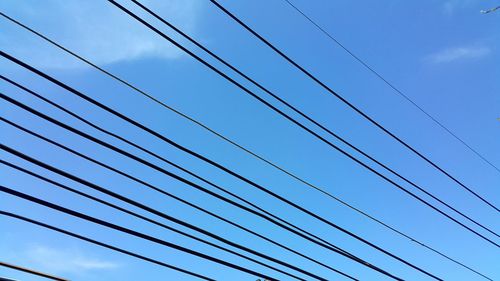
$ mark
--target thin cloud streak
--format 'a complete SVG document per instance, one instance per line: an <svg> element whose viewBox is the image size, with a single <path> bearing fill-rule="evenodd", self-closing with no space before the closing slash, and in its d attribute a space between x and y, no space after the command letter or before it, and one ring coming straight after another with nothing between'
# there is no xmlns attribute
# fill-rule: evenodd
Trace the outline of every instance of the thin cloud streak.
<svg viewBox="0 0 500 281"><path fill-rule="evenodd" d="M428 61L438 64L443 63L449 63L459 61L477 59L485 57L491 53L491 49L487 47L481 46L479 47L461 47L449 48L430 55L427 58Z"/></svg>
<svg viewBox="0 0 500 281"><path fill-rule="evenodd" d="M116 263L87 256L76 250L61 250L38 245L29 248L25 254L27 260L36 267L47 271L59 274L65 274L69 273L76 274L83 274L91 271L106 270L112 270L120 267L120 265Z"/></svg>
<svg viewBox="0 0 500 281"><path fill-rule="evenodd" d="M180 51L134 21L129 16L109 5L106 1L54 0L39 1L30 0L26 1L7 1L0 4L0 9L10 16L30 26L72 50L100 65L109 64L149 57L163 59L177 59L183 55ZM0 41L2 49L9 51L43 68L57 68L61 69L86 67L25 31L20 29L9 22L2 20L1 25L4 33ZM200 8L200 2L192 0L169 0L167 1L143 1L145 5L149 6L161 15L163 15L191 34L195 28ZM131 9L136 7L130 4Z"/></svg>

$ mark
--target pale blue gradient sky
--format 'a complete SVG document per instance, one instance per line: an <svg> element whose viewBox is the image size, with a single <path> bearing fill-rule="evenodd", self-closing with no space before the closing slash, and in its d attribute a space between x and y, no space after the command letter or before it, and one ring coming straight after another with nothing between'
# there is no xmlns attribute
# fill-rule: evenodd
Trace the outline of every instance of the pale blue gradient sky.
<svg viewBox="0 0 500 281"><path fill-rule="evenodd" d="M50 1L42 6L36 1L2 1L0 10L39 30L228 137L401 230L495 279L500 279L499 250L415 201L293 125L137 23L105 1ZM293 1L345 44L424 108L498 166L500 164L499 14L480 15L479 11L492 4L479 1ZM64 82L151 127L178 142L235 170L371 241L448 280L482 280L479 277L328 199L267 165L260 162L2 19L0 20L1 49L40 68ZM326 93L225 16L206 0L169 1L161 6L158 3L144 2L218 54L340 135L466 213L496 230L500 229L498 215ZM282 1L221 1L221 3L329 85L469 186L498 205L500 176L326 38ZM74 280L191 280L191 277L112 252L15 220L0 218L0 259L26 265ZM0 60L1 73L40 92L43 95L143 145L407 280L425 280L425 276L312 219L255 190L251 187L151 137L5 60ZM334 280L339 276L3 124L0 126L2 143L267 254L272 255ZM385 280L384 277L283 231L274 226L214 200L184 185L49 124L4 102L0 102L3 116L268 235L364 280ZM95 226L1 194L0 201L3 209L42 220L221 280L254 280L255 278L203 260ZM268 273L270 271L85 200L3 166L0 183L60 204ZM0 91L61 120L133 152L138 152L84 125L5 83L0 83ZM89 190L2 152L0 157L86 191ZM38 278L0 268L0 274L28 281Z"/></svg>

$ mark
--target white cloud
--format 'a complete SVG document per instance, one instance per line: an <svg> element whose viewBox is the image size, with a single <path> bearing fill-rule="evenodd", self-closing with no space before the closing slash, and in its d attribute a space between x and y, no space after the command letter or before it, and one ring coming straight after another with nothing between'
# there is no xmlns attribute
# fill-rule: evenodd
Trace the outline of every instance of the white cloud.
<svg viewBox="0 0 500 281"><path fill-rule="evenodd" d="M37 30L72 50L98 64L107 64L147 57L152 57L164 59L175 59L182 55L181 51L106 1L98 0L47 0L43 1L35 0L25 0L23 1L3 1L0 7L4 12ZM23 30L16 27L12 24L3 20L2 26L9 26L0 40L3 49L10 50L41 67L64 68L80 66L75 60ZM199 1L191 0L170 0L166 1L140 1L157 13L177 25L189 34L193 32L200 8ZM130 4L126 5L136 11L140 11L135 5Z"/></svg>
<svg viewBox="0 0 500 281"><path fill-rule="evenodd" d="M35 268L56 274L65 274L69 273L76 274L80 274L91 271L104 270L110 270L118 268L119 264L112 262L86 256L79 251L72 249L61 250L38 245L29 248L25 253L27 264L31 264Z"/></svg>
<svg viewBox="0 0 500 281"><path fill-rule="evenodd" d="M455 14L457 10L462 9L471 5L473 1L474 0L448 0L443 3L443 11L445 15L451 16Z"/></svg>
<svg viewBox="0 0 500 281"><path fill-rule="evenodd" d="M446 63L465 60L478 59L486 56L491 53L491 49L487 47L481 46L477 46L475 47L461 47L449 48L430 55L427 58L429 62L436 63Z"/></svg>

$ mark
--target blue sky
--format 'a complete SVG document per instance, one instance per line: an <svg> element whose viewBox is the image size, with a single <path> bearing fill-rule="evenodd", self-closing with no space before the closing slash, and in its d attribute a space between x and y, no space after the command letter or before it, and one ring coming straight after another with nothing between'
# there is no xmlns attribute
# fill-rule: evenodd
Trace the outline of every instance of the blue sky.
<svg viewBox="0 0 500 281"><path fill-rule="evenodd" d="M499 279L498 250L417 202L271 111L104 1L2 1L0 10L30 26L219 132L342 199L427 244L495 279ZM293 1L352 51L365 60L425 109L497 166L500 165L500 67L498 13L484 15L478 12L495 3L475 0L435 1ZM0 48L198 152L299 203L345 228L448 280L481 280L478 276L389 231L250 156L137 94L3 19L0 20ZM242 29L206 0L142 2L246 73L335 132L495 231L500 229L498 214L347 108ZM220 1L226 7L349 100L476 191L498 205L500 174L482 161L337 47L283 1ZM230 176L152 137L5 60L0 60L1 72L95 122L135 141L406 280L425 280L425 276L300 213ZM0 218L0 259L76 280L191 280L191 277L112 252L21 222ZM364 280L385 280L384 277L353 262L328 252L274 226L218 201L139 164L91 143L1 101L2 116L196 203ZM3 144L262 252L298 265L332 280L341 280L338 275L151 191L2 123L0 137ZM222 280L255 280L256 278L225 267L77 220L0 193L1 208L72 230ZM1 184L271 274L270 271L135 219L133 219L1 165ZM0 91L84 131L141 156L172 171L175 169L98 132L2 81ZM0 151L2 158L92 194L89 189ZM22 273L0 268L0 275L22 280L39 280ZM182 40L179 41L213 63L210 58ZM149 17L145 17L170 35L172 32ZM265 95L238 77L238 79L267 99ZM145 16L126 1L120 1Z"/></svg>

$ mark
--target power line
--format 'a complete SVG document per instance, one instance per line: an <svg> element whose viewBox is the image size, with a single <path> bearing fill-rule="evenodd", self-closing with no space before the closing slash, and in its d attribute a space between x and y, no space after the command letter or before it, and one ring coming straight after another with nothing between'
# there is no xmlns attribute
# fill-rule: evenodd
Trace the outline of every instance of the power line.
<svg viewBox="0 0 500 281"><path fill-rule="evenodd" d="M343 252L347 253L334 245L323 239L274 215L251 202L222 187L215 184L172 162L167 159L120 136L106 130L94 124L83 118L19 84L13 81L8 80L17 86L40 99L67 113L88 125L102 132L118 139L168 164L173 166L206 183L227 194L240 200L267 215L265 215L217 194L209 190L177 176L161 168L131 154L99 140L89 135L68 126L42 114L40 116L53 123L105 147L122 154L147 166L155 169L163 173L197 189L211 196L258 216L263 218L276 225L294 233L312 242L318 243L308 235L330 246L325 248L332 250L330 247ZM42 139L94 163L102 166L128 178L144 185L154 190L217 218L254 234L264 239L268 239L264 237L229 221L215 214L205 210L163 190L109 166L102 163L33 132L26 129L10 121L0 117L0 120L5 122L17 128ZM324 266L338 273L342 274L342 272L303 255L296 251L273 241L269 240L268 241ZM36 115L36 112L21 106L23 108ZM321 243L317 245L325 247Z"/></svg>
<svg viewBox="0 0 500 281"><path fill-rule="evenodd" d="M124 208L75 189L30 171L21 167L0 159L0 163L49 183L62 189L66 190L102 204L132 216L156 225L181 235L211 246L218 249L248 260L286 275L299 280L306 280L297 276L284 271L275 267L271 266L252 258L239 253L230 249L223 247L211 242L202 239L190 234L174 228L162 223Z"/></svg>
<svg viewBox="0 0 500 281"><path fill-rule="evenodd" d="M12 264L0 261L0 266L1 266L19 271L23 272L42 277L53 280L60 281L67 281L69 280L65 279L48 274L38 271L24 267L19 266Z"/></svg>
<svg viewBox="0 0 500 281"><path fill-rule="evenodd" d="M277 246L300 256L324 267L353 280L357 280L355 278L344 273L338 270L315 259L303 254L254 231L239 224L235 223L216 214L200 207L170 193L163 191L161 193L211 216L216 218L260 238L269 242ZM38 134L10 121L0 117L0 120L9 124L10 125L31 135L39 138L56 146L93 163L116 173L156 191L161 190L161 189L135 177L128 174L92 158L72 149ZM0 160L0 164L5 161Z"/></svg>
<svg viewBox="0 0 500 281"><path fill-rule="evenodd" d="M1 55L18 64L41 76L55 84L99 107L126 121L135 126L183 151L188 153L211 165L220 169L238 178L283 202L320 221L338 230L375 249L421 272L430 277L440 280L438 277L386 250L353 233L293 202L256 183L229 169L216 162L209 159L193 151L186 148L151 129L114 110L104 105L76 90L48 75L0 51ZM488 241L494 242L488 239Z"/></svg>
<svg viewBox="0 0 500 281"><path fill-rule="evenodd" d="M14 19L0 12L1 16L21 27L76 58L128 87L158 104L206 130L225 141L279 170L295 179L319 191L334 200L375 222L399 235L406 238L415 243L426 248L451 261L488 279L489 278L458 261L423 243L398 230L382 221L355 207L346 202L323 189L303 179L272 162L233 141L219 133L197 120L164 103L121 78L107 71L58 43L37 31ZM138 5L143 6L139 2ZM110 133L106 131L105 133Z"/></svg>
<svg viewBox="0 0 500 281"><path fill-rule="evenodd" d="M90 243L96 245L130 256L171 269L177 271L199 278L203 280L212 281L216 281L215 279L207 277L203 275L195 273L191 271L180 268L166 263L131 252L118 247L112 246L112 245L97 241L81 235L59 228L46 224L42 222L12 213L0 210L0 215L1 215L13 218L49 229Z"/></svg>
<svg viewBox="0 0 500 281"><path fill-rule="evenodd" d="M214 0L208 0L212 3L227 15L252 34L291 64L302 72L318 84L327 91L360 115L404 146L424 160L463 188L471 194L498 212L500 212L498 208L454 177L418 151L369 116L336 92L305 69L277 48L255 31L226 9Z"/></svg>
<svg viewBox="0 0 500 281"><path fill-rule="evenodd" d="M277 281L277 279L261 273L246 268L211 256L167 241L159 238L155 237L121 226L105 221L96 218L61 206L29 195L4 186L0 184L0 192L6 193L19 198L32 202L69 215L75 217L124 233L158 244L204 259L208 260L221 265L255 276Z"/></svg>
<svg viewBox="0 0 500 281"><path fill-rule="evenodd" d="M371 168L356 159L351 155L302 124L286 114L245 87L192 52L156 28L122 6L111 0L107 0L155 32L159 35L185 52L242 90L290 121L314 136L323 142L374 173L393 184L393 182ZM454 211L489 232L498 237L500 236L493 231L465 215L459 211L422 188L385 165L359 149L317 122L312 119L268 90L219 57L208 50L190 37L185 38L189 40L210 54L222 63L241 75L264 91L290 108L305 118L318 126L351 148L373 161L398 177ZM149 10L145 10L153 15L164 21L164 20ZM400 188L397 184L396 187ZM184 35L184 33L179 34Z"/></svg>
<svg viewBox="0 0 500 281"><path fill-rule="evenodd" d="M472 152L490 166L499 172L500 172L500 169L479 152L473 148L462 139L434 117L419 105L401 90L397 88L394 84L390 82L385 78L377 71L362 59L355 54L351 51L343 44L339 41L330 33L323 28L304 12L290 1L288 0L283 0L318 29L332 41L340 47L373 74L381 80L398 94L409 102L430 119L436 124L461 143L465 146Z"/></svg>
<svg viewBox="0 0 500 281"><path fill-rule="evenodd" d="M319 280L327 280L325 279L310 273L303 269L281 261L237 243L231 241L201 228L179 219L173 217L165 213L134 200L119 194L69 173L61 170L38 160L31 157L7 146L0 144L0 149L8 152L27 161L70 179L100 192L139 208L173 222L198 232L234 247L282 265L308 275Z"/></svg>
<svg viewBox="0 0 500 281"><path fill-rule="evenodd" d="M269 276L223 260L211 256L167 241L156 237L150 236L141 232L135 231L131 229L108 222L61 206L26 194L4 186L0 184L0 192L8 194L49 208L81 219L87 221L133 236L173 249L222 265L255 276L277 281L277 279Z"/></svg>
<svg viewBox="0 0 500 281"><path fill-rule="evenodd" d="M156 158L180 169L218 189L244 202L270 216L325 243L329 244L328 242L300 228L281 219L266 211L245 199L214 184L156 154L133 143L113 133L106 130L83 118L23 86L5 77L0 76L2 78L32 95L72 116L95 129L118 139ZM5 122L29 134L39 138L63 149L105 168L115 172L132 180L156 190L159 189L150 184L89 157L63 145L38 134L10 121L0 117L0 120ZM173 195L166 193L164 194L210 215L218 218L259 237L267 241L316 263L345 276L352 279L344 273L333 268L292 249L269 239L259 234L231 222L214 214ZM486 276L464 264L413 238L381 222L380 223L406 238L469 270L487 279L491 280Z"/></svg>
<svg viewBox="0 0 500 281"><path fill-rule="evenodd" d="M93 137L45 115L26 106L0 93L0 97L19 107L52 123L81 136L143 164L160 172L181 182L200 190L237 207L263 218L276 225L294 233L318 245L334 252L340 254L361 264L393 278L400 280L387 272L355 256L316 236L312 236L321 241L319 242L297 231L245 206L223 197L181 177L169 172L162 168L107 143ZM0 148L9 151L17 156L41 166L52 171L63 175L79 182L99 191L118 198L136 206L138 205L132 201L119 195L71 175L5 146L0 143ZM187 223L178 220L160 212L156 212L148 207L139 204L139 208L145 208L150 212L176 222L184 226L189 227ZM195 227L197 231L216 239L224 239L213 235L201 229ZM153 186L147 185L152 189L168 196L164 191ZM225 239L223 242L228 243Z"/></svg>
<svg viewBox="0 0 500 281"><path fill-rule="evenodd" d="M68 126L42 114L37 116L45 116L45 119L72 132L114 151L118 152L147 166L155 169L165 174L191 186L209 195L263 218L276 225L294 233L315 243L317 242L313 239L309 238L308 236L312 237L338 250L339 248L325 240L303 229L276 216L255 204L220 186L190 171L185 168L174 163L163 157L120 136L100 127L69 110L49 100L35 92L7 78L0 75L1 78L66 113L95 129L117 139L182 171L239 200L245 203L263 213L263 214L227 199L209 190L198 185L194 185L171 173L129 153L110 145L82 132ZM138 180L143 184L162 194L164 191L148 184L143 181ZM164 194L191 206L189 202L165 192ZM36 115L40 114L18 103L13 103L16 105ZM113 168L108 168L124 176L134 180L130 175L119 171ZM18 126L13 123L1 117L1 120L14 126ZM298 233L282 224L285 224L299 231ZM46 137L43 139L49 141ZM86 160L92 161L90 158Z"/></svg>

